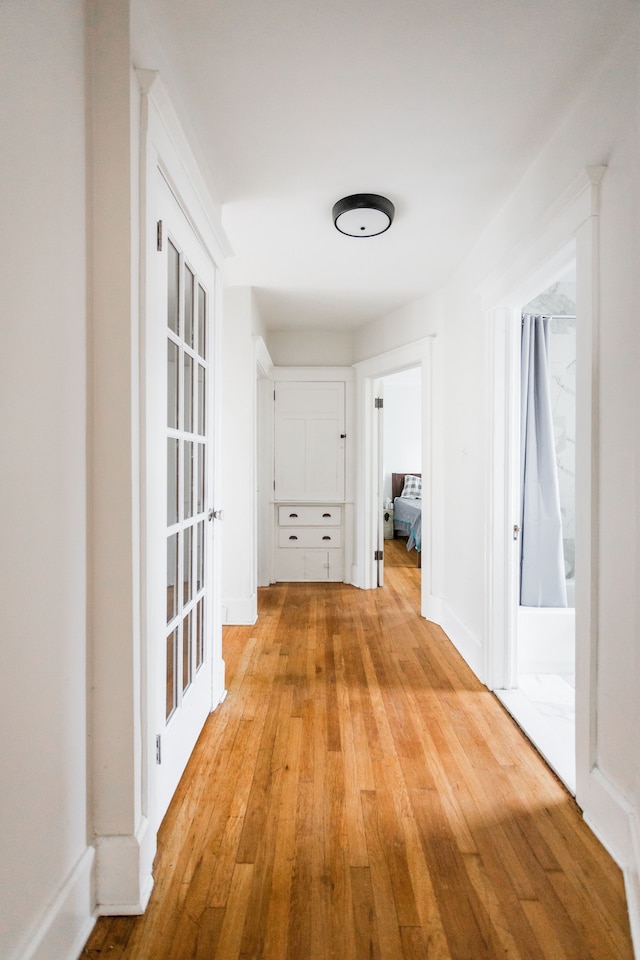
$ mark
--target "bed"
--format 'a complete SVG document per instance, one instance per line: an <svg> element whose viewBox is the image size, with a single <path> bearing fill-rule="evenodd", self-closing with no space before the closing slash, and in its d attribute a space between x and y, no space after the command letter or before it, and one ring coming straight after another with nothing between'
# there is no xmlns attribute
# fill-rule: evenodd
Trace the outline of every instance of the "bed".
<svg viewBox="0 0 640 960"><path fill-rule="evenodd" d="M421 473L392 473L392 496L394 508L393 520L394 532L407 537L407 550L416 549L418 567L421 562L421 526L422 516ZM405 481L407 476L419 479L418 483L406 483L409 489L405 491ZM403 491L408 492L409 496L402 496Z"/></svg>

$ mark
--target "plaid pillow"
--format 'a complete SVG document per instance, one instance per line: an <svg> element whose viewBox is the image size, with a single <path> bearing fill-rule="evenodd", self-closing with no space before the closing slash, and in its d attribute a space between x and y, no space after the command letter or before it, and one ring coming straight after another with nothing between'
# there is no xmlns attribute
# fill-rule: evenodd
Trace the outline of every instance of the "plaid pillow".
<svg viewBox="0 0 640 960"><path fill-rule="evenodd" d="M422 481L421 477L410 475L406 475L402 492L400 497L414 499L421 498L421 493Z"/></svg>

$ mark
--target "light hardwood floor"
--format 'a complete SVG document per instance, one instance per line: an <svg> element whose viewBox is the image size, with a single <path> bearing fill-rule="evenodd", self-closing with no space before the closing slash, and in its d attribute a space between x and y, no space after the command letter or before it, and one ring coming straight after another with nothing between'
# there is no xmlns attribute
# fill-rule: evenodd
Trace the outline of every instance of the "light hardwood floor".
<svg viewBox="0 0 640 960"><path fill-rule="evenodd" d="M477 681L441 630L418 617L418 571L401 544L387 544L386 586L378 591L361 591L342 584L280 584L261 591L257 626L225 628L228 697L207 722L161 829L152 900L143 918L100 918L82 956L115 960L546 960L629 960L633 957L621 874L582 820L578 808L494 697Z"/></svg>

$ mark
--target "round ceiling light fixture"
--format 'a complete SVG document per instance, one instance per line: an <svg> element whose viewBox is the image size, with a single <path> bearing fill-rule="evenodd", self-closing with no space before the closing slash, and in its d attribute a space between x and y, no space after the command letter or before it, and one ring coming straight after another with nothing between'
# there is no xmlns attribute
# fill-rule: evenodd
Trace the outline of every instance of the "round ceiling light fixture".
<svg viewBox="0 0 640 960"><path fill-rule="evenodd" d="M374 194L356 194L345 197L334 204L332 213L334 224L338 231L348 236L357 237L367 237L379 235L389 229L393 220L395 209L393 203L388 199L382 196Z"/></svg>

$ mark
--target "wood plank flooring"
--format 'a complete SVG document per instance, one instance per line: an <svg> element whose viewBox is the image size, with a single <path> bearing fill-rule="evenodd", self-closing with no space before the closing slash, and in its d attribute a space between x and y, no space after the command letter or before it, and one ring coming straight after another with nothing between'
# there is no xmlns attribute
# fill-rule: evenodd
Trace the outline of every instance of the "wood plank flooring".
<svg viewBox="0 0 640 960"><path fill-rule="evenodd" d="M386 543L386 587L363 592L342 584L279 584L261 591L257 626L225 628L228 697L207 722L160 831L153 897L144 917L100 919L82 955L85 960L443 960L629 960L633 957L621 873L583 822L575 804L494 697L474 677L440 629L417 615L419 572L401 544Z"/></svg>

